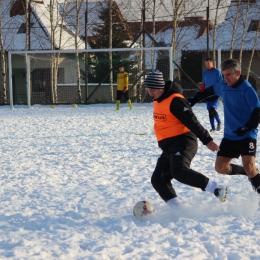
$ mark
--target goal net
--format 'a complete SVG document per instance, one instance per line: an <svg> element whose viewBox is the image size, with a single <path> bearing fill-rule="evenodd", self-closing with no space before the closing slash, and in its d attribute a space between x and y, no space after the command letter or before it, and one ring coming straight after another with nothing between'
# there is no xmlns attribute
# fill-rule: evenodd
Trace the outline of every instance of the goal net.
<svg viewBox="0 0 260 260"><path fill-rule="evenodd" d="M13 51L8 53L9 75L9 84L10 106L24 104L30 106L36 104L78 104L107 103L114 102L116 95L117 74L119 71L119 66L123 65L129 76L129 96L132 102L150 102L151 100L147 96L142 84L147 74L151 71L156 69L162 72L165 80L173 79L173 68L171 47L152 47L148 48L101 49L71 50L47 51Z"/></svg>

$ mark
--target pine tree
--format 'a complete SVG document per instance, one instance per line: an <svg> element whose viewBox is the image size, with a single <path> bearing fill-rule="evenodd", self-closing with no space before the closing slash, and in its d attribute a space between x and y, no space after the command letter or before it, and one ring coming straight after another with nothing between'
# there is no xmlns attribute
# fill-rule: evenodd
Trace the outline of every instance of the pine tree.
<svg viewBox="0 0 260 260"><path fill-rule="evenodd" d="M121 20L119 15L118 12L119 12L117 4L113 1L112 10L112 21L113 25L112 26L112 44L113 48L126 48L127 46L125 42L125 41L129 39L129 35L127 27L125 22ZM99 18L103 23L99 25L98 25L94 28L94 32L97 33L93 36L93 40L89 42L91 48L109 48L109 7L107 4L100 12Z"/></svg>
<svg viewBox="0 0 260 260"><path fill-rule="evenodd" d="M112 48L127 48L126 40L129 40L129 34L128 29L125 22L121 18L117 4L113 1L112 10ZM109 48L109 7L107 4L100 12L99 19L103 22L98 25L94 28L95 35L94 33L93 38L89 43L92 49L96 49ZM102 78L108 73L109 69L109 53L95 53L95 56L92 56L90 63L95 73L97 81ZM117 67L121 61L117 54L113 52L113 66ZM116 75L118 71L114 71L115 75ZM109 79L107 78L106 83Z"/></svg>

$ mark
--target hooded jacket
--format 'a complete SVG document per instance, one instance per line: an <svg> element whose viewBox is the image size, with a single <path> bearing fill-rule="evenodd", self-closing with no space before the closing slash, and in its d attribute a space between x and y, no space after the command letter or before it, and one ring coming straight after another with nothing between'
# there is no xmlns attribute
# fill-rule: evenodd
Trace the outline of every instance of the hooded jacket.
<svg viewBox="0 0 260 260"><path fill-rule="evenodd" d="M161 102L172 96L172 100L169 104L169 110L172 115L179 120L180 124L182 124L191 131L176 135L173 133L172 137L165 138L159 141L158 142L159 147L163 150L168 148L173 145L175 141L188 137L193 137L194 139L199 138L202 143L206 145L213 140L207 130L200 124L192 110L192 109L188 101L182 96L178 96L172 95L177 93L182 94L182 89L173 82L169 81L165 83L164 93L157 99L152 102L157 102L156 106L160 106Z"/></svg>

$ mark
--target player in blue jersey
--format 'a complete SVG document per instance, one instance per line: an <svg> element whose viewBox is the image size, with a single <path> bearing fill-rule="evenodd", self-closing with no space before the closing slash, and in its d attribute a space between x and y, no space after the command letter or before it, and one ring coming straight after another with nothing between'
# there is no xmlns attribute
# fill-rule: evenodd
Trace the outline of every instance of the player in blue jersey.
<svg viewBox="0 0 260 260"><path fill-rule="evenodd" d="M206 58L205 63L205 65L207 69L204 71L202 84L201 89L201 91L203 91L207 88L221 82L223 79L222 74L220 70L214 67L214 63L212 59L210 58ZM210 132L217 130L219 131L221 128L221 121L218 114L217 110L219 102L219 96L215 95L213 96L208 98L206 102L207 109L208 111L211 128ZM215 126L215 119L217 122L217 129Z"/></svg>
<svg viewBox="0 0 260 260"><path fill-rule="evenodd" d="M258 130L258 125L260 121L260 102L257 94L249 82L243 79L241 73L241 66L237 60L233 59L227 59L221 63L221 69L224 79L220 84L216 84L206 89L202 92L198 92L194 98L190 98L189 101L192 106L201 99L205 99L210 96L214 95L222 96L224 109L224 135L220 145L220 150L218 151L215 163L215 168L218 173L232 175L247 175L254 189L260 194L260 175L255 165L256 146L256 142ZM239 158L241 155L243 167L235 164L231 164L232 158Z"/></svg>

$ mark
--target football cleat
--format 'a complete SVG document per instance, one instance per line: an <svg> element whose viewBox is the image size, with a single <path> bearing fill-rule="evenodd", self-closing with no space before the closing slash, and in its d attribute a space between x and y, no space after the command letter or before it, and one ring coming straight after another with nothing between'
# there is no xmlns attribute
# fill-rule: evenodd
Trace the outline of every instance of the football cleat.
<svg viewBox="0 0 260 260"><path fill-rule="evenodd" d="M219 197L220 202L224 202L226 199L227 191L227 187L219 187L215 189L214 194L218 199Z"/></svg>

